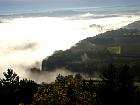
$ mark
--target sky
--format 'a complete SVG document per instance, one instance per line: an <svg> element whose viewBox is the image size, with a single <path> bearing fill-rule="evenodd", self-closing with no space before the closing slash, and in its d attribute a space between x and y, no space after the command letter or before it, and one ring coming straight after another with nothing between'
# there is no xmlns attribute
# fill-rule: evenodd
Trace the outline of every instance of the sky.
<svg viewBox="0 0 140 105"><path fill-rule="evenodd" d="M38 11L43 9L47 10L52 9L69 8L84 7L90 7L103 6L120 5L126 5L126 4L130 5L134 4L135 5L140 5L140 0L0 0L0 13L2 10L9 11L22 11L20 12L25 11L27 11L38 10Z"/></svg>
<svg viewBox="0 0 140 105"><path fill-rule="evenodd" d="M0 0L0 2L7 3L12 3L10 4L14 3L12 4L16 3L14 4L19 3L33 3L34 4L39 3L43 4L44 2L47 6L47 3L49 5L53 5L58 4L56 5L64 4L68 5L69 3L69 5L74 4L83 4L87 5L88 4L89 5L90 4L94 5L99 4L97 5L102 4L113 3L111 4L118 3L140 3L140 1L138 0L105 0L107 1L103 0Z"/></svg>

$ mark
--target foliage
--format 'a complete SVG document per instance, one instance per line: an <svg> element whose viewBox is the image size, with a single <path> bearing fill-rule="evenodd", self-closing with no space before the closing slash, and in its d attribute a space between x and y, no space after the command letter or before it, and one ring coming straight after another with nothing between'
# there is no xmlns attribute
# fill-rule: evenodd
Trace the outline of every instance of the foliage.
<svg viewBox="0 0 140 105"><path fill-rule="evenodd" d="M19 105L19 103L24 103L24 105L27 105L31 103L32 101L33 96L36 91L35 89L37 89L37 84L33 81L25 79L21 80L19 80L19 76L14 72L13 71L12 69L8 69L7 72L2 73L4 74L4 78L2 80L1 78L0 87L0 93L1 103L4 103L4 105L8 105L10 104L15 105Z"/></svg>
<svg viewBox="0 0 140 105"><path fill-rule="evenodd" d="M14 70L8 69L7 72L4 72L4 77L5 78L1 79L0 86L0 94L1 102L2 102L6 105L12 104L13 105L44 105L118 105L122 104L127 105L139 105L140 94L140 87L138 83L134 85L134 80L129 66L125 65L118 67L115 65L111 64L109 68L104 72L103 72L101 76L102 80L85 80L80 74L64 76L60 74L57 76L55 82L47 84L38 84L31 80L24 79L20 80L17 74L12 71Z"/></svg>
<svg viewBox="0 0 140 105"><path fill-rule="evenodd" d="M20 102L25 103L23 104L27 105L32 102L32 101L34 94L35 93L36 93L38 85L37 87L37 83L32 80L31 80L24 79L20 81L19 89L20 91Z"/></svg>
<svg viewBox="0 0 140 105"><path fill-rule="evenodd" d="M112 64L110 68L110 69L104 73L103 73L102 77L103 75L103 80L105 84L102 87L103 90L104 88L104 91L100 90L103 92L100 93L102 97L102 102L108 105L119 105L117 104L133 105L134 103L134 84L133 77L130 73L129 71L129 67L126 65L123 66L121 70L116 70L116 69Z"/></svg>
<svg viewBox="0 0 140 105"><path fill-rule="evenodd" d="M129 67L126 65L125 65L118 70L118 67L113 66L115 65L110 65L110 69L109 69L105 72L103 72L101 76L102 78L102 80L84 80L82 76L80 74L76 74L74 78L72 75L67 76L63 76L59 74L56 78L56 80L54 83L42 85L39 87L37 92L34 96L33 105L117 105L121 104L128 105L135 105L135 103L139 103L138 98L138 93L139 93L138 88L137 86L137 91L135 91L134 81L133 77L130 73Z"/></svg>
<svg viewBox="0 0 140 105"><path fill-rule="evenodd" d="M60 73L56 79L55 83L51 84L47 84L40 87L39 87L37 92L34 97L33 105L83 105L83 102L85 105L93 102L92 101L93 96L90 96L95 94L88 92L90 91L83 91L83 87L82 89L83 84L82 80L82 76L78 74L74 77L72 75L66 76L65 77L60 75Z"/></svg>
<svg viewBox="0 0 140 105"><path fill-rule="evenodd" d="M3 73L5 78L3 79L2 80L2 85L6 87L10 85L15 85L19 83L19 76L16 76L18 75L14 72L13 71L12 69L8 69L6 74L6 72Z"/></svg>

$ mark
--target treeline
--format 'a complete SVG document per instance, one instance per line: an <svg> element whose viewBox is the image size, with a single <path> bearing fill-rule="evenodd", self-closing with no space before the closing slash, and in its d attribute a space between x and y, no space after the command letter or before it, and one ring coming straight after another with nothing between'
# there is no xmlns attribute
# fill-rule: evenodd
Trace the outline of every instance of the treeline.
<svg viewBox="0 0 140 105"><path fill-rule="evenodd" d="M139 105L140 103L139 98L140 100L140 88L138 84L137 86L134 82L133 76L129 73L129 67L125 65L119 70L115 68L112 64L109 69L101 75L101 80L91 80L93 79L87 80L83 79L81 75L78 74L74 76L73 75L63 76L59 74L55 82L51 84L47 84L41 85L38 89L37 93L34 95L34 99L32 105Z"/></svg>
<svg viewBox="0 0 140 105"><path fill-rule="evenodd" d="M129 66L125 65L118 69L118 67L114 66L111 64L107 71L102 73L99 80L91 80L93 79L88 80L84 79L80 74L64 76L60 74L56 77L56 80L52 83L46 83L38 84L31 80L23 79L24 80L19 80L19 78L16 73L12 72L14 71L10 69L3 73L5 78L1 79L0 92L1 103L4 103L4 105L11 105L9 104L16 105L68 105L140 105L140 84L135 82L134 77L130 72L130 70Z"/></svg>

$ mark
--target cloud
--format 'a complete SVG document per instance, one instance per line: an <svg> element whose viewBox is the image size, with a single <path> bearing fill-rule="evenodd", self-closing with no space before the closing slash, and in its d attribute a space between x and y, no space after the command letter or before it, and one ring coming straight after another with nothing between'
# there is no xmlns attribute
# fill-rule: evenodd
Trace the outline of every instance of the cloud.
<svg viewBox="0 0 140 105"><path fill-rule="evenodd" d="M33 52L37 50L38 50L39 46L40 45L36 42L27 42L29 43L25 42L20 44L12 43L5 43L1 42L0 49L1 49L0 56L3 56L11 54L20 53L24 53L22 52L26 53L25 52L31 53L29 52Z"/></svg>
<svg viewBox="0 0 140 105"><path fill-rule="evenodd" d="M35 50L36 49L38 44L34 42L28 42L30 43L26 43L12 47L10 47L10 49L17 50Z"/></svg>

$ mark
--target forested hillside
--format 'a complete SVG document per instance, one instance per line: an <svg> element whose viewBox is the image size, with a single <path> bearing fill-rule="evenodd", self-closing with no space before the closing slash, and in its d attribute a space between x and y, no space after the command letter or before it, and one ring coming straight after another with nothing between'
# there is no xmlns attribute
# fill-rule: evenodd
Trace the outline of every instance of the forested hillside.
<svg viewBox="0 0 140 105"><path fill-rule="evenodd" d="M140 20L138 21L136 21L130 24L129 24L123 28L132 29L136 29L140 30Z"/></svg>
<svg viewBox="0 0 140 105"><path fill-rule="evenodd" d="M71 71L78 72L86 73L91 74L99 73L104 71L110 63L112 63L116 65L127 64L131 65L129 66L136 69L134 70L136 71L132 71L136 74L140 74L139 70L138 70L140 67L139 68L140 61L139 63L140 57L140 41L139 43L140 37L140 31L137 29L127 29L121 28L121 29L109 31L106 32L95 36L93 37L89 37L85 39L80 41L69 49L64 51L55 51L54 54L53 54L42 61L42 70L53 70L57 68L63 68L63 67ZM133 23L128 25L128 27L131 26L135 26L136 23L135 22Z"/></svg>

